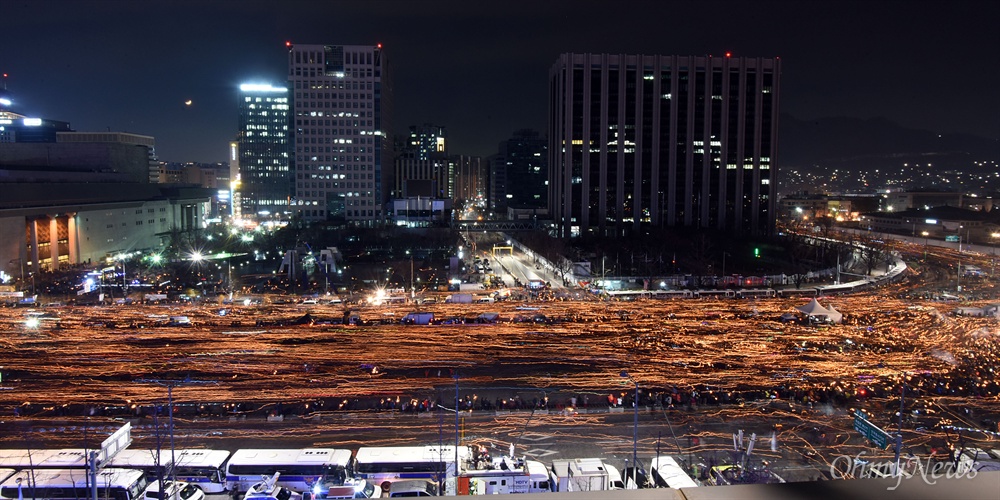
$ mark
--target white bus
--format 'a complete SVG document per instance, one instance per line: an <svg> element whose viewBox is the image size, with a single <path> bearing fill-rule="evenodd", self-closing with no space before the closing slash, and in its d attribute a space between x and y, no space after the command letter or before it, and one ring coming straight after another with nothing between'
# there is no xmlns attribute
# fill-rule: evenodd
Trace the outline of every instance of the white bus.
<svg viewBox="0 0 1000 500"><path fill-rule="evenodd" d="M677 489L693 487L697 487L698 485L671 456L661 455L652 459L650 467L652 478L657 487L665 487Z"/></svg>
<svg viewBox="0 0 1000 500"><path fill-rule="evenodd" d="M388 491L392 482L415 479L426 479L438 484L445 483L445 495L455 496L456 492L456 475L462 471L455 463L456 451L454 446L409 446L407 447L360 447L355 457L354 471L357 476L381 487L383 491ZM471 450L466 446L460 446L458 450L458 464L466 463L471 456Z"/></svg>
<svg viewBox="0 0 1000 500"><path fill-rule="evenodd" d="M0 498L12 500L23 499L52 500L85 500L93 498L88 471L81 469L40 469L38 470L22 470L0 483ZM140 470L108 468L101 471L97 476L97 496L99 500L144 500L143 495L147 485L145 474Z"/></svg>
<svg viewBox="0 0 1000 500"><path fill-rule="evenodd" d="M196 449L181 449L177 450L163 449L159 450L159 459L157 459L157 450L126 449L118 452L109 463L110 467L133 468L146 472L150 482L157 478L157 466L159 465L164 474L195 486L207 494L224 492L226 488L225 471L225 464L230 455L230 451L222 450ZM175 462L175 467L170 467L172 455Z"/></svg>
<svg viewBox="0 0 1000 500"><path fill-rule="evenodd" d="M15 473L15 470L13 469L0 468L0 482L1 482L9 477Z"/></svg>
<svg viewBox="0 0 1000 500"><path fill-rule="evenodd" d="M232 492L245 492L253 485L262 481L262 476L270 476L280 472L280 477L277 484L294 491L309 491L323 479L341 484L349 477L349 468L351 461L351 451L346 449L306 448L304 449L242 449L235 451L229 459L226 468L226 487Z"/></svg>
<svg viewBox="0 0 1000 500"><path fill-rule="evenodd" d="M73 449L0 449L0 468L25 469L87 469L87 449Z"/></svg>

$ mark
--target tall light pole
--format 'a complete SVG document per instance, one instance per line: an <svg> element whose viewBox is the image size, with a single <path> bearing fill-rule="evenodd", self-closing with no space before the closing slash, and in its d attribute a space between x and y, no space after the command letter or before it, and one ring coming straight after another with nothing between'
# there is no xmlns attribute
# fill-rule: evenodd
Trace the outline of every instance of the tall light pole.
<svg viewBox="0 0 1000 500"><path fill-rule="evenodd" d="M956 277L956 289L959 294L961 291L961 276L962 272L961 268L962 240L960 231L963 226L959 226L958 233L958 259Z"/></svg>
<svg viewBox="0 0 1000 500"><path fill-rule="evenodd" d="M990 234L991 238L992 247L991 270L991 278L995 277L996 252L996 243L998 238L1000 238L1000 232L994 232Z"/></svg>
<svg viewBox="0 0 1000 500"><path fill-rule="evenodd" d="M415 297L414 274L414 258L412 253L408 250L405 252L410 255L410 276L411 299L412 301Z"/></svg>
<svg viewBox="0 0 1000 500"><path fill-rule="evenodd" d="M928 247L928 240L929 232L927 231L922 231L922 235L925 239L924 257L923 258L924 262L926 262Z"/></svg>
<svg viewBox="0 0 1000 500"><path fill-rule="evenodd" d="M123 278L122 281L123 298L127 299L128 295L127 282L126 259L128 257L124 254L118 254L117 260L121 262Z"/></svg>
<svg viewBox="0 0 1000 500"><path fill-rule="evenodd" d="M639 389L638 382L629 375L628 372L623 370L620 374L621 377L626 378L635 385L634 414L633 445L633 475L632 480L634 485L638 488L637 477L638 470L637 453L638 414Z"/></svg>

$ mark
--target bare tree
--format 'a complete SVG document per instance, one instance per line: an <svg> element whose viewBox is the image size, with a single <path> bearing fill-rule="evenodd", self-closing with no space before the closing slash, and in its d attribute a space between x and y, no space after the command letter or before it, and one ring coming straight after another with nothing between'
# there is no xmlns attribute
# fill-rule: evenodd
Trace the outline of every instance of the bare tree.
<svg viewBox="0 0 1000 500"><path fill-rule="evenodd" d="M866 274L870 275L877 265L889 256L891 249L890 245L883 239L873 235L859 235L858 242L858 248L861 260L864 265L866 270Z"/></svg>

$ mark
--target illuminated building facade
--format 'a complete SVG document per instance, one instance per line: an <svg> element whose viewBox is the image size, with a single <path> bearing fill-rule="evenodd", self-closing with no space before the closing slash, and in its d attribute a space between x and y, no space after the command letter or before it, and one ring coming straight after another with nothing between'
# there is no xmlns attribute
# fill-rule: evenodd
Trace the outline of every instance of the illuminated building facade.
<svg viewBox="0 0 1000 500"><path fill-rule="evenodd" d="M780 59L768 58L698 57L568 53L560 56L550 71L549 160L549 205L560 236L567 237L590 234L622 235L648 227L678 226L708 228L746 234L767 234L773 230L776 210L775 185Z"/></svg>
<svg viewBox="0 0 1000 500"><path fill-rule="evenodd" d="M291 216L289 201L292 195L292 182L290 158L290 136L289 132L290 102L288 89L267 84L245 84L240 86L239 125L238 137L239 197L241 205L239 211L245 218L260 220L288 220Z"/></svg>
<svg viewBox="0 0 1000 500"><path fill-rule="evenodd" d="M288 80L294 94L293 138L294 190L293 209L305 221L326 221L365 226L380 226L386 222L393 174L391 131L391 88L387 63L381 45L289 45Z"/></svg>

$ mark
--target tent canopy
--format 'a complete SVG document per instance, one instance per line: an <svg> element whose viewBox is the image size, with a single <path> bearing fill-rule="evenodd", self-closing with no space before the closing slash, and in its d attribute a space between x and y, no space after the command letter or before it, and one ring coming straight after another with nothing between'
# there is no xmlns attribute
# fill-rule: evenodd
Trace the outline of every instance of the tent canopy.
<svg viewBox="0 0 1000 500"><path fill-rule="evenodd" d="M829 311L821 305L819 303L814 297L809 303L803 306L797 307L796 309L804 314L809 315L817 316L821 315L825 315L829 313Z"/></svg>
<svg viewBox="0 0 1000 500"><path fill-rule="evenodd" d="M828 309L827 318L834 323L839 324L843 321L843 314L838 311L831 305Z"/></svg>

